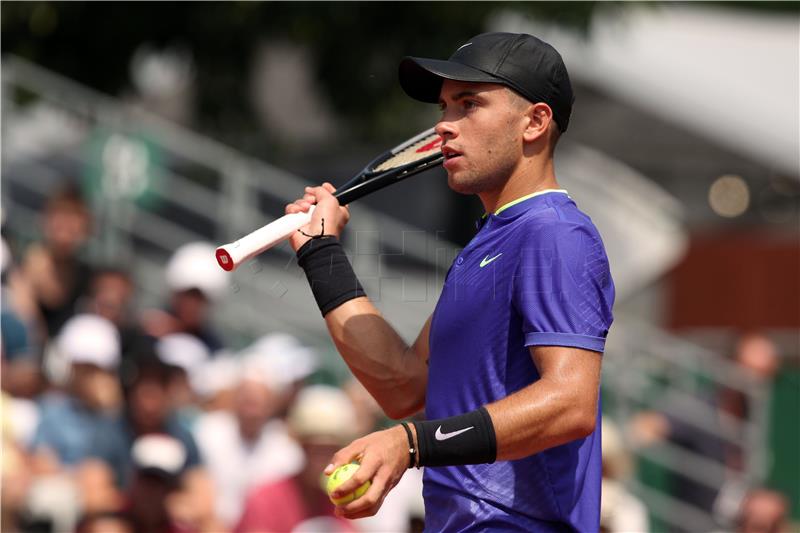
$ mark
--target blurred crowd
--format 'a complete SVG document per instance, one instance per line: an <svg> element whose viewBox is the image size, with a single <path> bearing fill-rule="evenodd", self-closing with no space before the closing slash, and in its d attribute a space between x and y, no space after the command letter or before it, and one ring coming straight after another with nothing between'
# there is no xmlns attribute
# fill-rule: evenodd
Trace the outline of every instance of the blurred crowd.
<svg viewBox="0 0 800 533"><path fill-rule="evenodd" d="M160 309L139 309L133 274L123 265L98 265L85 260L84 249L92 233L92 214L76 189L68 187L51 196L41 214L41 240L24 247L2 245L2 531L108 533L307 531L421 531L425 523L420 470L409 470L375 517L349 522L336 517L323 488L322 472L337 449L387 423L376 403L359 383L319 384L320 362L315 351L287 333L272 332L234 353L214 326L211 311L227 290L227 274L216 267L212 245L193 242L177 249L163 269L167 291ZM603 497L601 522L603 532L642 532L652 530L647 506L627 488L636 468L630 451L667 441L725 465L732 472L743 471L742 451L717 438L717 428L688 427L666 412L642 411L621 427L608 419L603 420ZM727 492L724 479L713 489L680 476L674 480L676 496L723 519L741 533L788 531L789 502L781 494L755 486ZM768 385L778 368L778 357L768 340L758 335L743 338L733 359L747 378ZM747 417L747 398L733 389L711 390L706 402L720 413L720 421Z"/></svg>
<svg viewBox="0 0 800 533"><path fill-rule="evenodd" d="M83 253L92 234L92 215L77 190L67 186L50 197L41 214L41 240L24 247L2 241L2 531L105 533L308 531L416 531L422 528L421 472L408 472L376 517L352 522L337 518L323 488L322 473L334 452L357 437L386 424L379 407L357 382L320 384L320 362L315 351L287 333L272 332L234 353L214 326L211 311L227 290L227 274L216 266L212 245L194 242L177 249L163 269L168 290L161 308L139 309L135 282L127 266L91 264Z"/></svg>

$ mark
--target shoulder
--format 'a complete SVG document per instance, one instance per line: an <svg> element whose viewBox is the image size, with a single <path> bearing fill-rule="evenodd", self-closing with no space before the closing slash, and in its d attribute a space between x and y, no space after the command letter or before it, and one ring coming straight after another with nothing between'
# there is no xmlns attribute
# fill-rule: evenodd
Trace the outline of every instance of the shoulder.
<svg viewBox="0 0 800 533"><path fill-rule="evenodd" d="M74 413L75 407L71 398L64 394L59 392L46 393L46 394L39 398L38 405L42 419L57 418Z"/></svg>
<svg viewBox="0 0 800 533"><path fill-rule="evenodd" d="M190 430L185 427L174 415L167 420L165 427L166 433L180 441L191 450L196 448L196 442Z"/></svg>
<svg viewBox="0 0 800 533"><path fill-rule="evenodd" d="M564 195L558 195L548 200L546 207L525 213L521 218L519 226L530 236L550 240L554 237L585 235L600 240L599 232L589 216L580 210L572 199Z"/></svg>
<svg viewBox="0 0 800 533"><path fill-rule="evenodd" d="M584 215L567 217L543 216L541 212L530 215L520 222L518 241L522 249L531 252L521 254L522 258L532 259L537 253L546 252L544 259L548 259L555 255L561 259L593 257L597 256L605 258L605 247L599 232L589 218ZM538 262L543 259L539 257Z"/></svg>

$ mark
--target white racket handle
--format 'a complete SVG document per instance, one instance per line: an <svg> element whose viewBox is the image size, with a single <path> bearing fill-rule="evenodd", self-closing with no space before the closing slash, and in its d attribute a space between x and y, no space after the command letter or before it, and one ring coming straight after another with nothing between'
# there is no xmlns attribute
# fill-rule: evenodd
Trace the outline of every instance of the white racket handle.
<svg viewBox="0 0 800 533"><path fill-rule="evenodd" d="M286 240L296 231L310 222L315 206L311 206L308 212L301 212L286 215L256 230L234 242L223 245L216 249L216 257L220 267L227 271L233 271L244 262Z"/></svg>

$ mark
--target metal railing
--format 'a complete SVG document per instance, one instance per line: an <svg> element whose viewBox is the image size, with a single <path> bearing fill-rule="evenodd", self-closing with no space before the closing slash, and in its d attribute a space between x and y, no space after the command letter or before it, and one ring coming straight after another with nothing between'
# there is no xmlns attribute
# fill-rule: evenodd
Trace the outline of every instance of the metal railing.
<svg viewBox="0 0 800 533"><path fill-rule="evenodd" d="M627 445L637 458L647 460L700 486L716 492L725 484L748 487L759 484L765 479L768 465L767 428L769 397L769 388L747 375L732 361L629 316L620 317L610 337L604 361L604 391L614 404L612 419L623 429L637 412L650 410L661 413L682 424L698 435L710 435L724 446L741 449L744 464L739 468L731 468L722 457L707 456L674 444L667 440L650 447L640 448L628 438ZM664 522L680 529L702 532L728 526L723 516L698 507L696 503L666 496L656 488L631 480L628 485L643 498L651 512ZM742 395L748 406L745 418L738 418L721 410L714 400L714 395L722 388Z"/></svg>
<svg viewBox="0 0 800 533"><path fill-rule="evenodd" d="M132 107L16 57L3 58L3 102L4 122L19 111L13 96L19 88L69 116L86 137L101 129L121 136L146 134L170 158L188 161L205 175L213 175L212 186L204 185L187 175L167 166L156 166L148 193L205 220L214 228L211 234L199 232L162 210L142 208L130 200L101 198L96 207L102 230L92 244L92 255L99 260L135 260L135 272L146 303L155 304L163 291L163 277L156 274L170 252L181 244L195 240L232 241L280 213L263 213L258 200L268 198L278 205L292 200L306 183L302 179L140 109ZM379 271L385 280L399 280L399 287L386 282L375 287L375 298L405 336L414 335L433 308L440 281L431 271L436 265L437 249L458 249L454 244L438 240L414 238L421 230L358 204L345 243L358 256L356 271L361 263L368 284L371 272ZM254 337L276 328L315 338L324 337L324 326L317 316L304 281L291 268L286 245L233 274L233 294L226 299L217 314L224 326L246 337ZM21 157L3 148L3 171L5 184L45 199L64 176L37 158ZM390 254L402 254L428 268L395 270L384 259ZM63 150L60 155L89 172L99 172L80 150ZM14 199L6 195L10 218L31 218ZM143 253L131 243L139 237L149 241L158 252ZM404 237L377 243L376 222L383 231ZM408 292L429 295L404 300ZM263 313L264 306L280 313ZM260 301L262 312L252 306Z"/></svg>

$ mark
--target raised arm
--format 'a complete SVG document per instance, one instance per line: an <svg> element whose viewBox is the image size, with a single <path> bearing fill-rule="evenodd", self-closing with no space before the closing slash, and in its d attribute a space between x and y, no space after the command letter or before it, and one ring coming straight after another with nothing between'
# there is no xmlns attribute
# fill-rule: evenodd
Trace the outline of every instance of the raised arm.
<svg viewBox="0 0 800 533"><path fill-rule="evenodd" d="M339 352L354 374L381 406L389 418L398 419L412 415L424 407L425 393L427 382L428 339L430 326L430 317L426 322L414 343L409 347L368 299L363 297L351 300L331 311L325 317L329 332Z"/></svg>
<svg viewBox="0 0 800 533"><path fill-rule="evenodd" d="M325 313L324 317L331 336L338 350L355 375L381 406L388 416L395 418L403 418L420 410L424 405L428 369L427 365L430 318L425 324L415 342L409 346L383 317L378 310L367 297L362 296L348 300ZM321 234L324 219L324 234L339 237L350 216L347 207L341 207L332 193L335 189L328 182L321 187L307 188L304 197L286 207L286 214L309 210L310 206L316 204L311 223L291 238L291 245L297 251L311 239L310 235Z"/></svg>

